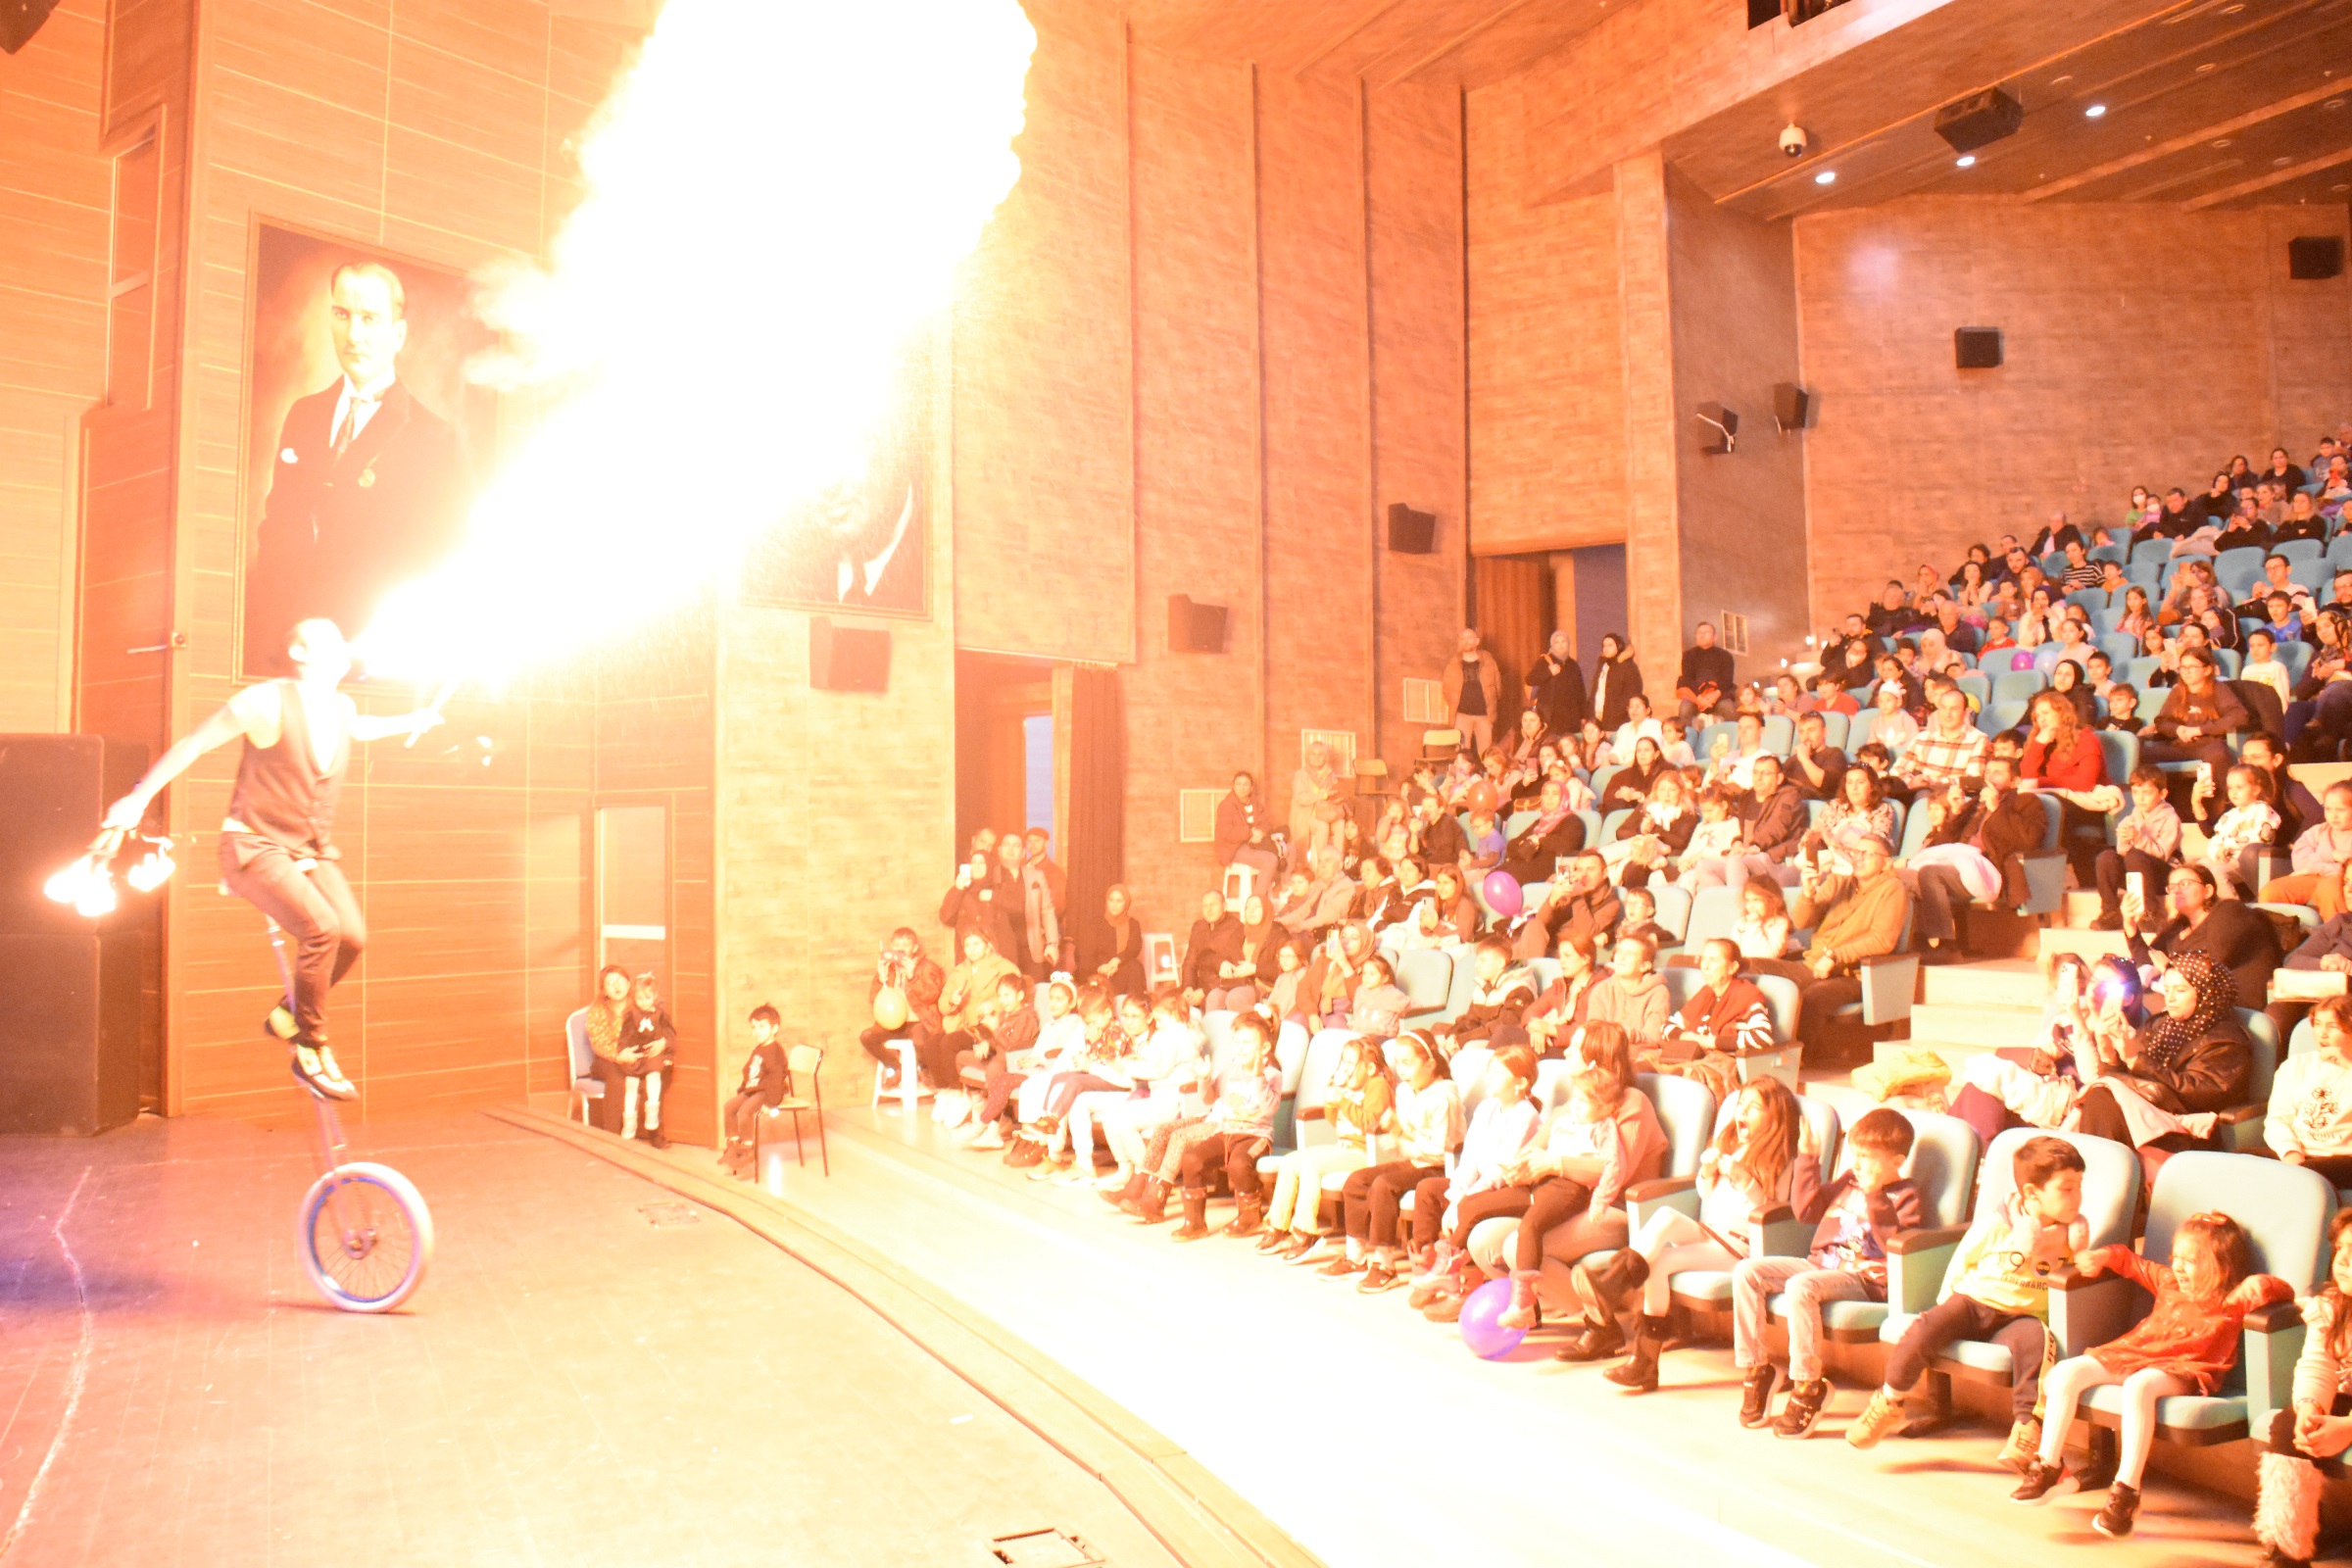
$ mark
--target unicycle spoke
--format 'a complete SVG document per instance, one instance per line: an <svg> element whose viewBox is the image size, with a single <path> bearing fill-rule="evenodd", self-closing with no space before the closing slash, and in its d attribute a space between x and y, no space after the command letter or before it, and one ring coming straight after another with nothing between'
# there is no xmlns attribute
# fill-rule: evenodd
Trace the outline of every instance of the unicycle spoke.
<svg viewBox="0 0 2352 1568"><path fill-rule="evenodd" d="M379 1301L391 1294L408 1278L415 1255L416 1240L409 1216L396 1196L373 1181L360 1176L339 1180L315 1213L311 1239L312 1254L338 1291L357 1302Z"/></svg>

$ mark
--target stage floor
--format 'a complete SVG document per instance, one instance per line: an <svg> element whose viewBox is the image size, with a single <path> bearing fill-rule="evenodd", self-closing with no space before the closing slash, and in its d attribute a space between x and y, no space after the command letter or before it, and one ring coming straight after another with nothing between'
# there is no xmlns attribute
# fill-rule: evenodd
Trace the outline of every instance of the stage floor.
<svg viewBox="0 0 2352 1568"><path fill-rule="evenodd" d="M823 1564L998 1567L990 1539L1050 1527L1080 1537L1111 1564L1168 1568L1176 1561L1108 1489L841 1289L739 1225L568 1146L476 1114L362 1128L359 1153L384 1157L414 1178L435 1210L439 1251L421 1290L402 1313L374 1319L332 1311L311 1290L294 1255L294 1207L313 1174L307 1136L208 1119L149 1121L94 1141L0 1139L0 1560L9 1568L156 1565Z"/></svg>
<svg viewBox="0 0 2352 1568"><path fill-rule="evenodd" d="M858 1107L832 1113L832 1175L786 1166L783 1200L890 1255L1054 1357L1188 1451L1304 1546L1340 1568L1393 1568L1449 1562L1973 1564L2065 1561L2179 1565L2257 1562L2244 1504L2155 1475L2133 1538L2110 1544L2088 1528L2103 1494L2026 1509L2005 1500L2015 1477L1991 1463L1999 1435L1982 1426L1859 1453L1837 1439L1864 1396L1844 1386L1813 1440L1794 1443L1740 1429L1728 1346L1670 1352L1658 1395L1627 1397L1592 1370L1552 1362L1549 1336L1535 1337L1507 1363L1471 1358L1452 1330L1425 1323L1397 1292L1377 1298L1254 1254L1251 1244L1214 1238L1185 1247L1113 1214L1090 1190L1030 1181L990 1155L962 1152L922 1114Z"/></svg>

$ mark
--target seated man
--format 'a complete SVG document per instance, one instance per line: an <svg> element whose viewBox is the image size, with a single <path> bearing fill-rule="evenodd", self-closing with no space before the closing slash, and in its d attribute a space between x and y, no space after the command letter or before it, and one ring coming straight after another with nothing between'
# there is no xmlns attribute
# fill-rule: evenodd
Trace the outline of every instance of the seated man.
<svg viewBox="0 0 2352 1568"><path fill-rule="evenodd" d="M918 1062L936 1052L945 1032L940 1003L946 975L939 965L924 955L916 932L903 926L885 939L869 988L869 1010L876 1021L858 1035L862 1049L887 1070L893 1088L901 1058L888 1043L895 1039L908 1039L914 1046ZM894 1018L899 1021L885 1026L884 1018Z"/></svg>
<svg viewBox="0 0 2352 1568"><path fill-rule="evenodd" d="M1802 987L1798 1037L1809 1047L1819 1049L1826 1042L1829 1020L1838 1009L1861 999L1859 968L1863 959L1894 953L1910 909L1910 894L1892 866L1893 848L1885 838L1872 834L1855 842L1849 853L1854 869L1852 876L1807 873L1790 916L1797 927L1812 926L1816 933L1802 959L1813 978Z"/></svg>
<svg viewBox="0 0 2352 1568"><path fill-rule="evenodd" d="M1768 753L1753 760L1752 772L1753 787L1739 796L1735 808L1741 825L1740 840L1732 855L1699 860L1691 883L1695 887L1722 885L1741 888L1751 876L1793 881L1793 874L1784 877L1784 869L1789 867L1809 824L1809 814L1804 799L1794 787L1783 781L1780 759Z"/></svg>
<svg viewBox="0 0 2352 1568"><path fill-rule="evenodd" d="M1732 717L1737 710L1732 695L1737 683L1732 654L1717 645L1715 626L1702 620L1694 629L1693 646L1684 652L1675 693L1681 703L1680 715L1687 719L1696 716Z"/></svg>
<svg viewBox="0 0 2352 1568"><path fill-rule="evenodd" d="M1988 746L1987 738L1971 720L1968 699L1956 686L1937 690L1933 718L1905 750L1895 765L1895 777L1908 789L1924 797L1982 774Z"/></svg>
<svg viewBox="0 0 2352 1568"><path fill-rule="evenodd" d="M1587 849L1572 861L1566 881L1551 886L1544 904L1528 913L1513 933L1513 953L1521 959L1546 956L1564 936L1581 935L1596 943L1608 939L1623 914L1616 889L1608 881L1606 861L1596 851Z"/></svg>
<svg viewBox="0 0 2352 1568"><path fill-rule="evenodd" d="M1750 786L1753 766L1758 759L1771 755L1764 746L1762 716L1753 712L1740 712L1736 725L1736 738L1717 737L1708 760L1708 778L1710 783L1725 784L1738 791L1746 791Z"/></svg>
<svg viewBox="0 0 2352 1568"><path fill-rule="evenodd" d="M1826 723L1820 711L1804 713L1796 722L1797 744L1788 757L1784 775L1806 800L1832 801L1838 796L1849 761L1841 749L1828 745Z"/></svg>

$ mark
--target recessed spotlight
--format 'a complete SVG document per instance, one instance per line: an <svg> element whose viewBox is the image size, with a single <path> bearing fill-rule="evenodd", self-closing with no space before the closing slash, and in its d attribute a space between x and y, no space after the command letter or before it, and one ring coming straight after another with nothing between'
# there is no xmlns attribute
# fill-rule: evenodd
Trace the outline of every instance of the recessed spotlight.
<svg viewBox="0 0 2352 1568"><path fill-rule="evenodd" d="M2217 149L2226 148L2231 145L2232 139L2229 137L2221 137L2212 141L2210 145Z"/></svg>
<svg viewBox="0 0 2352 1568"><path fill-rule="evenodd" d="M2323 105L2324 109L2329 111L2341 110L2345 105L2346 100L2339 98L2327 100Z"/></svg>
<svg viewBox="0 0 2352 1568"><path fill-rule="evenodd" d="M2055 86L2064 84L2074 79L2072 74L2065 74L2052 78L2050 83Z"/></svg>
<svg viewBox="0 0 2352 1568"><path fill-rule="evenodd" d="M2218 63L2208 62L2198 65L2195 69L2195 74L2205 74L2210 73L2218 69Z"/></svg>
<svg viewBox="0 0 2352 1568"><path fill-rule="evenodd" d="M1827 186L1835 183L1838 176L1835 170L1824 170L1814 175L1814 180L1817 185Z"/></svg>
<svg viewBox="0 0 2352 1568"><path fill-rule="evenodd" d="M2083 111L2085 118L2096 120L2103 117L2108 110L2103 103L2094 103L2087 106Z"/></svg>
<svg viewBox="0 0 2352 1568"><path fill-rule="evenodd" d="M2274 167L2285 167L2293 161L2291 155L2278 156L2272 160Z"/></svg>
<svg viewBox="0 0 2352 1568"><path fill-rule="evenodd" d="M1956 159L1956 167L1962 169L1973 168L1977 161L1974 154L1963 154Z"/></svg>
<svg viewBox="0 0 2352 1568"><path fill-rule="evenodd" d="M2330 186L2331 191L2339 193L2352 191L2352 183L2337 183Z"/></svg>

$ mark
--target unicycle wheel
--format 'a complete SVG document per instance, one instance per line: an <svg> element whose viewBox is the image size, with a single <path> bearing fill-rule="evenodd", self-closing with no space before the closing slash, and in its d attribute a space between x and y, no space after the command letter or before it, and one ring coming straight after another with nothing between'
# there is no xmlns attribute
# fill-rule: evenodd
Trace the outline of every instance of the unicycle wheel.
<svg viewBox="0 0 2352 1568"><path fill-rule="evenodd" d="M433 1248L433 1227L428 1207L415 1186L399 1172L374 1162L350 1162L336 1167L314 1182L301 1205L297 1243L303 1265L314 1286L337 1307L356 1312L388 1312L406 1300L420 1284Z"/></svg>

